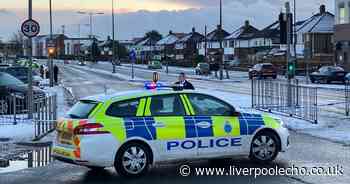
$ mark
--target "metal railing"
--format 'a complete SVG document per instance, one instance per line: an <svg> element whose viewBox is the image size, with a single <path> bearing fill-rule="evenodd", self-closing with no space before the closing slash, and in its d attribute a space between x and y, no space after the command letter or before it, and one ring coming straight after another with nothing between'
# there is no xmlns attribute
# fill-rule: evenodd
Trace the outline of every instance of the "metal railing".
<svg viewBox="0 0 350 184"><path fill-rule="evenodd" d="M347 80L345 86L345 106L346 116L350 116L350 80Z"/></svg>
<svg viewBox="0 0 350 184"><path fill-rule="evenodd" d="M44 96L34 97L33 106L33 119L28 119L28 107L27 98L22 96L18 94L13 93L7 96L0 97L0 126L9 125L13 124L14 125L22 123L32 123L34 127L35 131L34 133L35 139L39 138L54 130L55 126L55 122L57 119L57 98L56 94L47 94Z"/></svg>
<svg viewBox="0 0 350 184"><path fill-rule="evenodd" d="M305 86L300 86L297 80L292 80L290 85L288 81L278 80L252 80L251 88L252 92L252 108L259 110L271 112L275 112L309 121L313 123L317 123L318 119L317 94L317 88Z"/></svg>

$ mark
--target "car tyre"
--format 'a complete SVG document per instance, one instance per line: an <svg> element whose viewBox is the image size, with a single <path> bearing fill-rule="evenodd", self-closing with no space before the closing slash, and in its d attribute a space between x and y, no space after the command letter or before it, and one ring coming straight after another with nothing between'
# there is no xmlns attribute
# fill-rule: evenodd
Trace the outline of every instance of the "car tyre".
<svg viewBox="0 0 350 184"><path fill-rule="evenodd" d="M278 155L280 146L280 142L276 135L272 133L264 131L262 132L257 134L253 139L251 144L250 159L254 161L259 163L266 164L271 162L275 160Z"/></svg>
<svg viewBox="0 0 350 184"><path fill-rule="evenodd" d="M116 157L115 168L118 174L124 177L139 177L147 173L148 172L151 161L151 152L148 147L142 144L136 143L131 143L122 147L118 153Z"/></svg>

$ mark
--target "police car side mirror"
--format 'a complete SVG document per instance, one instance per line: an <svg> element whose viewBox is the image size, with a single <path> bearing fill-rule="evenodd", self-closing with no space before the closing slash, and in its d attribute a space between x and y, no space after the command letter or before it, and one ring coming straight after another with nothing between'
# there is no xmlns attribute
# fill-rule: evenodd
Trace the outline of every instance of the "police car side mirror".
<svg viewBox="0 0 350 184"><path fill-rule="evenodd" d="M234 111L232 114L232 116L236 117L240 116L240 112Z"/></svg>

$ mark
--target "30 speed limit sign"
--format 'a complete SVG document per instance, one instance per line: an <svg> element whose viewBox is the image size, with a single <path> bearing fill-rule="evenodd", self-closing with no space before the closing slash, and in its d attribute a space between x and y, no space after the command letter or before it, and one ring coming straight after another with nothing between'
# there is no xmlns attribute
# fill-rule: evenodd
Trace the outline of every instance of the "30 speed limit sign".
<svg viewBox="0 0 350 184"><path fill-rule="evenodd" d="M21 27L21 30L24 35L29 38L30 38L34 37L38 35L40 31L40 26L38 22L34 20L30 19L29 19L25 21L24 21Z"/></svg>

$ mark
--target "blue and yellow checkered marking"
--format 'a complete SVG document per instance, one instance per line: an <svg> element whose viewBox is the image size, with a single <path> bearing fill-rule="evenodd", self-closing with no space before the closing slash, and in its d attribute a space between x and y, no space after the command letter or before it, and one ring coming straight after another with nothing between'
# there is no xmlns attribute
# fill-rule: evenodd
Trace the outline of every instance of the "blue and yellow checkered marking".
<svg viewBox="0 0 350 184"><path fill-rule="evenodd" d="M171 117L143 117L145 118L140 117L124 118L124 123L126 131L126 138L137 137L141 137L147 140L162 140L181 139L190 138L215 137L234 136L251 135L255 133L255 131L265 125L263 115L243 113L238 117L222 117L200 116ZM164 127L155 127L154 124L160 121L164 124ZM209 123L209 127L201 127L197 125L204 122Z"/></svg>

